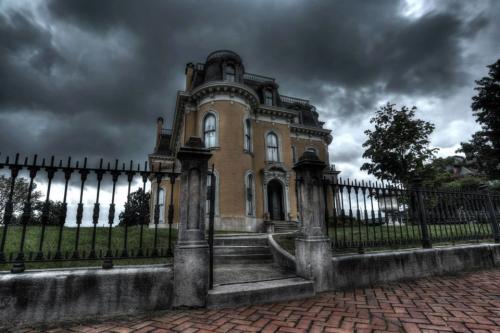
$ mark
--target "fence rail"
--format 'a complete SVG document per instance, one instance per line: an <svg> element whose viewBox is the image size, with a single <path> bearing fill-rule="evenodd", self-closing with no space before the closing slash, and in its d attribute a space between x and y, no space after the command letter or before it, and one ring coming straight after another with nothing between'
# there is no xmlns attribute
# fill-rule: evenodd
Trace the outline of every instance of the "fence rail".
<svg viewBox="0 0 500 333"><path fill-rule="evenodd" d="M465 191L421 188L417 184L408 189L402 186L381 183L361 182L341 179L337 180L325 180L325 217L333 248L338 249L357 249L361 254L367 248L418 246L431 247L433 243L449 243L475 241L490 239L500 241L499 225L500 221L500 195L487 191Z"/></svg>
<svg viewBox="0 0 500 333"><path fill-rule="evenodd" d="M21 162L18 153L13 160L6 156L4 162L0 161L0 171L7 183L3 205L2 220L0 227L0 264L13 264L11 272L24 272L26 262L43 262L103 260L103 268L112 268L114 259L141 259L173 256L172 246L173 242L172 227L174 214L173 189L178 174L173 171L165 171L166 165L156 165L154 170L147 164L121 163L117 160L112 163L104 164L102 158L96 167L89 167L86 159L74 163L70 157L65 161L56 162L54 158L40 162L36 155L31 159L26 158ZM161 211L167 203L162 201L160 183L164 180L170 180L170 199L168 205L168 235L163 227L160 233L159 227ZM26 194L20 198L18 192L19 182L22 175L26 175ZM36 193L44 199L37 202L41 208L37 215L34 210ZM136 184L140 190L141 195L134 197L131 191ZM120 225L115 227L117 220L117 210L124 207L119 216ZM148 199L147 191L152 192L153 202ZM106 194L109 202L104 203L102 197ZM104 222L104 227L99 227L100 222ZM42 191L36 192L39 187Z"/></svg>

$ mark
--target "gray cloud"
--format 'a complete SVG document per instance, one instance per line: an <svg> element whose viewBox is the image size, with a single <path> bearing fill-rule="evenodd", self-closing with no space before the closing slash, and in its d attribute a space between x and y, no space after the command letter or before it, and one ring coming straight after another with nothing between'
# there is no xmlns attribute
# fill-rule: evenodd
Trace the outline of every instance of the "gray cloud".
<svg viewBox="0 0 500 333"><path fill-rule="evenodd" d="M475 1L473 8L460 3L436 2L432 10L419 17L406 17L401 14L402 2L389 0L373 2L343 1L297 1L280 3L264 1L223 1L211 2L189 1L80 1L66 0L45 2L25 8L3 6L0 16L0 152L38 152L44 155L82 155L142 159L152 149L154 121L158 115L172 117L176 90L182 89L184 64L189 61L203 61L208 53L219 48L233 49L242 56L248 71L276 77L283 93L312 98L325 118L347 121L373 110L376 103L391 96L403 95L412 100L431 98L447 99L479 76L469 72L471 46L493 43L495 18L500 11L498 4L488 1ZM338 154L339 159L354 161L354 152Z"/></svg>

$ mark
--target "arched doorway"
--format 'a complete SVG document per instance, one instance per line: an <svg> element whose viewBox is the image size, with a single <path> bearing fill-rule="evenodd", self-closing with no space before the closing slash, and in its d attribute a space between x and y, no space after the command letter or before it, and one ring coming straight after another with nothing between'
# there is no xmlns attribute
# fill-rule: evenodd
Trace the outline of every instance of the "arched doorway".
<svg viewBox="0 0 500 333"><path fill-rule="evenodd" d="M278 180L274 179L269 182L267 186L267 192L268 208L271 220L284 220L283 189L282 184Z"/></svg>

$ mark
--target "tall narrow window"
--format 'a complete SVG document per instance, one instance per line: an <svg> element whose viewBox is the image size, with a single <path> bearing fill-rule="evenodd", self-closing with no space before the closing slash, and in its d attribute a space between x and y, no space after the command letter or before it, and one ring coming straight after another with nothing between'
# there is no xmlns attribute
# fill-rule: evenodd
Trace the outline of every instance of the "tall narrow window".
<svg viewBox="0 0 500 333"><path fill-rule="evenodd" d="M225 80L231 82L235 82L235 67L232 65L227 65L225 68Z"/></svg>
<svg viewBox="0 0 500 333"><path fill-rule="evenodd" d="M252 216L254 215L254 194L253 196L254 188L254 178L253 174L248 174L247 176L246 187L246 191L247 211L247 215Z"/></svg>
<svg viewBox="0 0 500 333"><path fill-rule="evenodd" d="M165 223L165 190L161 188L160 187L159 194L159 202L158 200L159 208L159 222L160 224Z"/></svg>
<svg viewBox="0 0 500 333"><path fill-rule="evenodd" d="M272 106L273 104L273 95L271 90L266 89L265 91L264 89L264 104L268 106Z"/></svg>
<svg viewBox="0 0 500 333"><path fill-rule="evenodd" d="M293 163L296 163L297 161L296 151L296 147L294 146L291 147L292 151L292 159Z"/></svg>
<svg viewBox="0 0 500 333"><path fill-rule="evenodd" d="M216 119L215 115L211 114L209 114L205 117L204 122L204 141L206 148L216 147Z"/></svg>
<svg viewBox="0 0 500 333"><path fill-rule="evenodd" d="M273 133L269 133L267 136L266 140L267 146L267 160L270 161L279 161L279 152L278 154L279 148L278 143L278 139L277 135Z"/></svg>
<svg viewBox="0 0 500 333"><path fill-rule="evenodd" d="M251 121L250 119L246 119L245 122L245 136L244 149L249 152L251 151Z"/></svg>

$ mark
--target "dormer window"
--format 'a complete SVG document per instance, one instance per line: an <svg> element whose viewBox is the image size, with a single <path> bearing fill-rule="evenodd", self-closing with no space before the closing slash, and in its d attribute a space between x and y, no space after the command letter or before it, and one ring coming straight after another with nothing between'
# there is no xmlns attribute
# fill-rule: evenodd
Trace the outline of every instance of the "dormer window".
<svg viewBox="0 0 500 333"><path fill-rule="evenodd" d="M235 67L232 65L227 65L225 68L225 80L231 82L235 82L235 72L236 74Z"/></svg>
<svg viewBox="0 0 500 333"><path fill-rule="evenodd" d="M264 91L264 104L267 106L272 106L273 104L273 94L271 90L267 89L265 90Z"/></svg>

